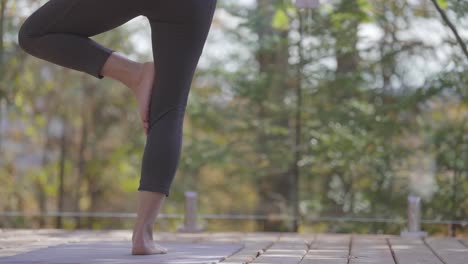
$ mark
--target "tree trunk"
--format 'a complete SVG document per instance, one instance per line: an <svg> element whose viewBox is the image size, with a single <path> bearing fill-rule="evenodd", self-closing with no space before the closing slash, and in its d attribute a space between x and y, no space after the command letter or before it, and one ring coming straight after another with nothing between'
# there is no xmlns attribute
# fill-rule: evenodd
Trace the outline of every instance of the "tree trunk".
<svg viewBox="0 0 468 264"><path fill-rule="evenodd" d="M65 167L67 144L67 126L66 122L64 118L62 118L62 123L63 127L60 145L61 147L60 155L59 172L59 177L58 200L58 205L57 205L59 213L63 212L64 208L64 181ZM57 216L57 222L56 224L58 229L62 228L62 216L58 215L60 216Z"/></svg>
<svg viewBox="0 0 468 264"><path fill-rule="evenodd" d="M49 149L50 143L50 139L48 131L49 126L50 118L48 114L46 114L46 124L44 129L44 133L45 141L42 152L42 166L44 169L48 166L49 162L48 156L47 156ZM36 181L35 185L36 187L36 194L40 211L41 213L45 213L47 210L47 198L46 194L45 187L40 181ZM41 228L45 227L46 223L45 218L41 217L39 219L39 225Z"/></svg>
<svg viewBox="0 0 468 264"><path fill-rule="evenodd" d="M83 104L81 104L81 128L78 163L78 170L76 182L75 197L75 201L74 208L76 213L81 211L80 205L81 193L80 193L82 182L86 172L86 160L85 153L87 148L89 127L88 124L88 109L93 109L93 101L89 99L93 97L94 87L88 85L84 87ZM81 228L81 217L78 216L75 218L76 228Z"/></svg>
<svg viewBox="0 0 468 264"><path fill-rule="evenodd" d="M5 67L4 66L4 25L6 8L8 0L1 0L0 5L0 153L2 152L3 144L3 136L1 128L1 126L3 118L3 99L5 88L3 85L5 83L4 78Z"/></svg>
<svg viewBox="0 0 468 264"><path fill-rule="evenodd" d="M261 14L262 18L257 22L253 30L258 36L259 48L256 52L256 57L259 67L259 72L264 73L269 78L265 84L259 89L264 89L265 98L256 101L258 107L257 118L259 121L272 120L271 125L282 127L288 127L290 117L287 112L279 115L269 115L267 105L263 103L266 100L277 100L271 104L281 105L284 104L283 99L288 91L286 89L287 85L288 73L289 45L288 38L289 30L279 30L272 27L272 20L275 13L275 4L280 2L277 0L257 0L257 13ZM296 188L294 178L292 182L291 179L294 175L290 168L284 169L281 172L273 160L270 168L270 172L258 179L260 201L257 211L263 214L276 214L289 215L292 213L286 207L294 208ZM264 127L259 127L256 134L257 140L257 154L263 156L270 157L273 150L268 146L273 140L281 142L285 141L283 136L279 137L273 137L266 135ZM262 226L264 231L295 231L295 223L292 227L283 224L281 220L265 220ZM277 36L279 40L272 39L272 36ZM271 41L275 41L273 49Z"/></svg>

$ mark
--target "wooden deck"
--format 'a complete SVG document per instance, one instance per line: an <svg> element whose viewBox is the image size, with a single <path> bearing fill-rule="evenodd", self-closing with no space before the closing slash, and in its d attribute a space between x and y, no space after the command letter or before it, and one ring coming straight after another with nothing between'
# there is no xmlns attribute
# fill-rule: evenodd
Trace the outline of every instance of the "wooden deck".
<svg viewBox="0 0 468 264"><path fill-rule="evenodd" d="M270 233L215 232L187 233L154 232L155 240L170 251L166 255L134 256L130 254L132 230L91 231L70 231L51 229L36 230L16 229L0 229L0 263L19 264L72 264L83 263L90 264L153 263L164 264L168 263L179 264L221 263L230 264L255 263L345 264L375 263L384 264L468 264L468 238L446 238L432 237L424 239L410 239L387 235L376 236L372 235Z"/></svg>

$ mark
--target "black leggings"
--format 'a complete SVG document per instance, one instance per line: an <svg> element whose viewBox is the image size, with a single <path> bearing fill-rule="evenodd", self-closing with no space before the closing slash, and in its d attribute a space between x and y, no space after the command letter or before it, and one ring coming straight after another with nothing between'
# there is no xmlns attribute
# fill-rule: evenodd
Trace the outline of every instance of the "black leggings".
<svg viewBox="0 0 468 264"><path fill-rule="evenodd" d="M49 0L26 19L19 30L18 39L19 46L33 56L69 68L89 74L102 80L101 70L108 58L114 50L99 44L89 37L111 30L140 15L147 17L151 27L151 35L155 73L155 78L149 112L149 127L142 162L139 190L164 193L167 197L177 169L181 152L183 123L188 96L194 73L204 46L211 24L217 0Z"/></svg>

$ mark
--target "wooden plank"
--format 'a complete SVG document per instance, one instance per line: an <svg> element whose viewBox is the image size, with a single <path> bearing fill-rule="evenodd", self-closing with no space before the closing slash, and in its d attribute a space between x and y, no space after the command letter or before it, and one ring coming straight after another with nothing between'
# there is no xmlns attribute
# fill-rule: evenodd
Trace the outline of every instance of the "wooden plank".
<svg viewBox="0 0 468 264"><path fill-rule="evenodd" d="M461 244L462 244L466 247L468 248L468 238L460 238L459 240Z"/></svg>
<svg viewBox="0 0 468 264"><path fill-rule="evenodd" d="M350 235L330 235L318 234L315 240L301 262L301 264L347 264L349 255L349 251Z"/></svg>
<svg viewBox="0 0 468 264"><path fill-rule="evenodd" d="M235 264L250 263L263 253L270 247L279 239L279 233L263 232L256 232L254 233L244 233L240 241L244 244L244 248L230 256L225 259L222 263L229 264Z"/></svg>
<svg viewBox="0 0 468 264"><path fill-rule="evenodd" d="M361 235L359 236L353 236L351 246L350 263L353 264L373 263L386 264L395 264L392 254L387 242L386 237L382 236L365 236Z"/></svg>
<svg viewBox="0 0 468 264"><path fill-rule="evenodd" d="M10 243L6 244L1 244L0 247L0 258L3 257L13 256L16 255L39 249L57 245L64 244L64 242L62 241L50 241L28 242L23 242L19 243L15 241L11 241Z"/></svg>
<svg viewBox="0 0 468 264"><path fill-rule="evenodd" d="M316 235L311 233L305 233L301 234L297 233L281 233L281 234L278 238L278 242L283 242L302 243L308 245L310 245L315 239Z"/></svg>
<svg viewBox="0 0 468 264"><path fill-rule="evenodd" d="M0 233L0 257L5 257L12 256L34 250L44 248L51 246L63 244L72 239L72 237L68 235L72 232L63 230L53 230L45 229L41 230L27 229L17 229L19 230L11 229L3 229Z"/></svg>
<svg viewBox="0 0 468 264"><path fill-rule="evenodd" d="M267 263L276 264L285 263L289 264L300 263L302 258L306 254L308 249L307 244L302 242L286 241L277 241L261 255L250 263Z"/></svg>
<svg viewBox="0 0 468 264"><path fill-rule="evenodd" d="M16 263L27 264L62 264L66 263L95 264L111 263L128 264L142 264L155 263L162 264L185 263L218 263L223 260L227 256L240 249L243 245L237 245L230 243L211 242L197 243L166 242L160 244L169 250L167 254L161 254L141 256L137 256L131 255L131 243L128 241L108 241L104 242L87 242L71 243L35 250L9 257L0 257L0 264L12 264Z"/></svg>
<svg viewBox="0 0 468 264"><path fill-rule="evenodd" d="M433 251L447 264L464 264L468 263L468 248L463 245L457 240L454 238L438 238L435 237L431 238L427 238L426 241L427 245L432 248Z"/></svg>
<svg viewBox="0 0 468 264"><path fill-rule="evenodd" d="M407 238L393 237L389 239L390 243L395 255L398 264L443 264L424 243L421 239L415 238Z"/></svg>
<svg viewBox="0 0 468 264"><path fill-rule="evenodd" d="M157 263L190 262L209 261L204 263L215 263L219 262L227 264L262 263L341 264L356 264L368 263L387 264L394 264L390 249L384 237L388 237L398 264L468 264L468 238L426 238L426 245L423 240L390 236L365 236L359 235L353 236L350 253L350 235L304 234L269 232L212 232L190 233L160 232L154 232L154 238L158 244L172 246L171 254L147 256L148 259L163 261ZM100 259L95 257L108 257L112 255L115 260L124 261L118 263L133 263L134 258L128 259L110 250L118 250L122 254L130 253L132 230L126 230L67 230L45 229L34 230L24 229L1 229L0 234L0 263L13 263L12 260L25 260L28 256L33 257L26 261L40 261L43 256L41 252L58 258L82 253L73 250L80 249L89 252L79 258L86 257L86 261L98 263ZM59 250L58 253L50 254L50 249ZM9 258L14 255L18 257Z"/></svg>
<svg viewBox="0 0 468 264"><path fill-rule="evenodd" d="M273 245L273 242L246 242L244 246L240 251L236 252L222 261L222 263L227 264L238 264L249 263L251 262L266 251L267 249Z"/></svg>
<svg viewBox="0 0 468 264"><path fill-rule="evenodd" d="M244 237L244 233L238 232L204 232L202 233L198 233L200 238L201 239L196 242L206 242L204 241L212 242L216 241L221 242L232 242L236 243L240 242L243 238ZM205 235L200 235L202 234L207 234Z"/></svg>

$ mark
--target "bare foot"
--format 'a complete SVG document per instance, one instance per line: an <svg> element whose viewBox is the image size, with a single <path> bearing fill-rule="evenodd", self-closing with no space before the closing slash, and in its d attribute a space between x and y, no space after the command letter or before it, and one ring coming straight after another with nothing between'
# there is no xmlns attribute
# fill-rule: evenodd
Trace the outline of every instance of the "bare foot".
<svg viewBox="0 0 468 264"><path fill-rule="evenodd" d="M155 73L154 62L143 62L138 74L139 78L135 82L135 84L131 89L134 93L137 99L139 107L139 113L146 135L148 132L149 122L148 118L149 114L149 105L151 97L154 78Z"/></svg>
<svg viewBox="0 0 468 264"><path fill-rule="evenodd" d="M154 243L153 244L149 244L149 246L143 245L136 245L134 244L132 248L132 255L146 255L161 254L165 254L167 253L167 249L158 245L159 244Z"/></svg>
<svg viewBox="0 0 468 264"><path fill-rule="evenodd" d="M132 255L143 255L162 254L166 254L168 250L165 248L159 245L153 241L152 233L152 229L148 227L143 230L138 229L137 225L135 224L132 239Z"/></svg>

